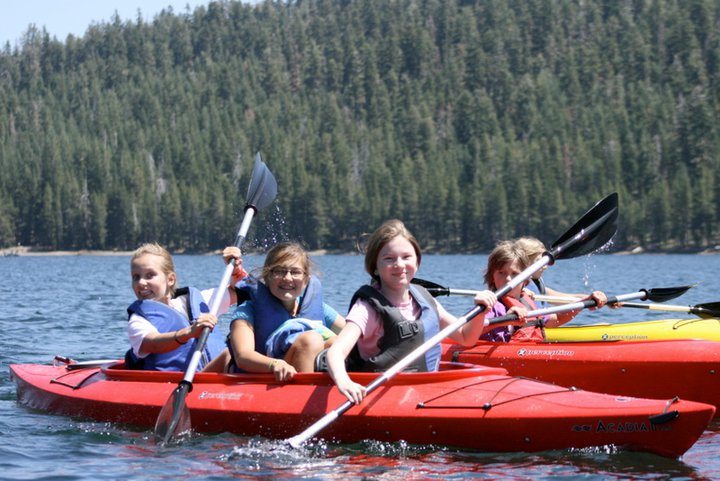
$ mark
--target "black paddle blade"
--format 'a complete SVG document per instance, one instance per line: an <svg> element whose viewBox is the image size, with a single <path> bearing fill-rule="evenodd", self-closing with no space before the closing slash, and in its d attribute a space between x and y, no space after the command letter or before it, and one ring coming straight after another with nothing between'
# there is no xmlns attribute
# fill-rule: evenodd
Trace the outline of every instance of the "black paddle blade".
<svg viewBox="0 0 720 481"><path fill-rule="evenodd" d="M578 257L591 253L606 244L613 236L617 230L618 208L618 193L612 193L597 203L564 234L553 243L549 253L553 259L562 259Z"/></svg>
<svg viewBox="0 0 720 481"><path fill-rule="evenodd" d="M271 204L277 195L277 183L273 175L262 160L260 152L256 153L255 162L247 195L247 206L255 208L257 210L263 210Z"/></svg>
<svg viewBox="0 0 720 481"><path fill-rule="evenodd" d="M450 289L442 286L431 281L426 280L418 278L412 278L411 283L419 285L423 287L434 297L443 296L443 295L448 296L450 295Z"/></svg>
<svg viewBox="0 0 720 481"><path fill-rule="evenodd" d="M714 318L720 317L720 302L714 302L708 303L699 304L690 308L690 312L700 317L705 319Z"/></svg>
<svg viewBox="0 0 720 481"><path fill-rule="evenodd" d="M445 288L426 288L426 289L433 297L446 296L450 296L450 292L449 289Z"/></svg>
<svg viewBox="0 0 720 481"><path fill-rule="evenodd" d="M676 298L680 296L694 286L678 286L680 287L657 288L653 288L649 290L646 290L647 295L646 299L651 301L660 303L668 301Z"/></svg>
<svg viewBox="0 0 720 481"><path fill-rule="evenodd" d="M165 446L173 437L181 433L190 431L191 425L190 413L185 401L186 396L190 389L190 384L186 382L181 382L175 389L164 405L159 415L155 425L154 432L156 441Z"/></svg>
<svg viewBox="0 0 720 481"><path fill-rule="evenodd" d="M412 278L411 283L419 285L427 289L430 288L440 288L444 287L440 285L431 281L419 278Z"/></svg>

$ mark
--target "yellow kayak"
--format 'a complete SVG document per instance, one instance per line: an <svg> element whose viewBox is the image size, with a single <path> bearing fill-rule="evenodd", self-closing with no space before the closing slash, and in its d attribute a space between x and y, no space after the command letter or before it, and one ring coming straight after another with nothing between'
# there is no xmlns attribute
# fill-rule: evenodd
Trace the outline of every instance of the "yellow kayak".
<svg viewBox="0 0 720 481"><path fill-rule="evenodd" d="M720 318L690 318L688 319L666 319L613 324L606 323L574 326L573 325L554 328L546 328L545 333L548 341L560 341L564 342L583 341L611 341L626 340L631 341L650 340L685 339L700 339L720 341Z"/></svg>

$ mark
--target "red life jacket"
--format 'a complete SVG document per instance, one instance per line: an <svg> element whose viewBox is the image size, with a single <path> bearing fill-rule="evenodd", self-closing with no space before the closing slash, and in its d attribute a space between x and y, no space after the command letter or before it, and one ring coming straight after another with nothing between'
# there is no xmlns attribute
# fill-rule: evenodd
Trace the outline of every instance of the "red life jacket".
<svg viewBox="0 0 720 481"><path fill-rule="evenodd" d="M515 328L514 333L513 331L511 342L519 342L546 341L544 330L540 322L535 325L519 328ZM503 297L501 300L508 310L513 307L521 307L527 309L528 311L537 309L537 305L533 299L532 299L523 292L520 299L518 299L508 296Z"/></svg>

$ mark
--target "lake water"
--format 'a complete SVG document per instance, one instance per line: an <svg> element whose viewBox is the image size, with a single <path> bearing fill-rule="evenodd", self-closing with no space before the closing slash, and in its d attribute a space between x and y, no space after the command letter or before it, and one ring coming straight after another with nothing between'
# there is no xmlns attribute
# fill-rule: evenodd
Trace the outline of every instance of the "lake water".
<svg viewBox="0 0 720 481"><path fill-rule="evenodd" d="M277 443L227 434L197 436L187 443L160 450L152 441L152 431L46 414L18 405L14 385L8 377L9 363L49 363L57 353L80 360L120 357L127 348L125 307L132 301L128 256L31 256L25 257L0 257L0 299L5 313L0 318L0 435L0 479L93 480L135 479L139 480L256 478L277 479L569 479L581 476L593 480L640 478L647 479L720 479L720 423L715 422L680 461L640 453L618 452L610 448L509 454L459 452L441 447L367 442L353 445L326 445L314 452L277 450ZM559 290L574 292L601 289L611 295L629 293L641 289L696 284L687 294L670 303L686 305L719 301L716 289L720 256L643 254L634 256L606 255L559 261L544 274L547 284ZM469 289L482 287L483 255L426 255L417 276L448 287ZM327 301L344 313L353 290L366 281L362 256L315 256L314 260L322 275ZM180 282L208 288L218 283L224 269L220 256L175 256ZM676 316L651 311L626 308L582 313L573 323L619 322ZM470 299L442 297L441 303L458 316L471 308ZM261 266L262 257L246 256L246 266Z"/></svg>

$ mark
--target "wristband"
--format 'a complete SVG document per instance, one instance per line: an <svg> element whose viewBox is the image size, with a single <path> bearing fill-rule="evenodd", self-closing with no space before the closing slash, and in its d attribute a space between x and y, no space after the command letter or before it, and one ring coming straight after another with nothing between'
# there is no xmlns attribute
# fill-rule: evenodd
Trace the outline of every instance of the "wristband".
<svg viewBox="0 0 720 481"><path fill-rule="evenodd" d="M274 370L274 368L278 362L278 359L273 359L269 362L268 367L269 372L273 372Z"/></svg>

